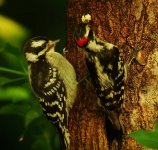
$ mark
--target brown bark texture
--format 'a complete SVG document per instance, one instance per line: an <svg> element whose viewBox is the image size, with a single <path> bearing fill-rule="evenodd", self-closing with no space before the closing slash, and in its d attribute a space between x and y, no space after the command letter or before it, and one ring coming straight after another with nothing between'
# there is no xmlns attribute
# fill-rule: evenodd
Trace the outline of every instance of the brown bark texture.
<svg viewBox="0 0 158 150"><path fill-rule="evenodd" d="M81 22L82 15L89 14L92 16L92 28L98 38L105 40L118 46L126 64L128 64L133 53L136 52L136 60L133 60L127 72L127 79L125 85L125 98L122 109L121 118L125 134L125 137L123 141L123 150L142 150L147 149L137 144L132 138L128 137L128 134L134 131L141 129L151 130L158 116L158 0L68 0L67 25L67 30L68 34L67 45L68 52L66 54L67 59L72 63L76 71L78 81L84 78L88 73L86 66L84 52L78 49L74 41L73 36L74 30L76 25ZM78 88L78 96L69 116L69 129L71 137L71 150L108 150L106 135L104 128L104 117L102 110L98 107L96 94L89 78L79 83ZM112 149L116 150L116 145L114 144ZM139 62L146 65L140 65Z"/></svg>

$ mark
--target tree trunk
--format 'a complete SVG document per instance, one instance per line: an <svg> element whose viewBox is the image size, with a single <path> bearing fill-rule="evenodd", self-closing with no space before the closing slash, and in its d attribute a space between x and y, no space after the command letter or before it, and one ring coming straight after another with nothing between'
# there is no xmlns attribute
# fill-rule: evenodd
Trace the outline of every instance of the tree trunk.
<svg viewBox="0 0 158 150"><path fill-rule="evenodd" d="M132 132L143 128L148 130L152 129L155 121L158 117L158 63L158 0L108 0L69 0L68 3L67 22L68 20L67 28L68 34L67 47L68 51L65 55L75 68L78 81L82 80L83 78L87 76L87 70L83 51L78 50L73 38L74 29L77 24L81 22L82 15L89 14L92 16L92 28L98 38L105 40L118 46L126 64L130 62L131 56L135 51L137 55L136 56L137 61L132 61L129 70L128 68L127 80L125 86L125 99L123 105L121 116L125 134L123 145L123 150L141 150L145 149L136 143L135 141L128 137L128 134ZM79 83L78 88L78 98L77 98L73 108L70 113L69 124L69 128L71 136L71 150L108 150L106 135L104 128L105 120L102 110L98 107L96 94L89 78ZM146 65L141 65L137 62L144 63ZM116 149L115 144L112 149Z"/></svg>

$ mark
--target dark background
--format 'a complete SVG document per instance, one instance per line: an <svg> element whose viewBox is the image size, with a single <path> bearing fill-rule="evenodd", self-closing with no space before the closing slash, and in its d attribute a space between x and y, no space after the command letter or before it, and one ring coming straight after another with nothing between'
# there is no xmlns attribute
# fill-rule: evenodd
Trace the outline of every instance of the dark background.
<svg viewBox="0 0 158 150"><path fill-rule="evenodd" d="M23 45L29 38L40 35L49 37L51 39L61 39L61 41L57 47L58 51L62 51L66 42L66 15L67 1L63 0L0 0L0 150L5 150L56 150L60 149L59 142L58 134L54 126L48 121L46 119L38 102L38 99L33 95L32 91L28 82L27 67L23 54Z"/></svg>
<svg viewBox="0 0 158 150"><path fill-rule="evenodd" d="M21 24L27 28L31 32L31 36L44 35L50 38L54 39L59 38L63 40L63 44L61 45L64 45L66 34L66 13L67 1L65 0L4 0L4 4L1 7L1 14L5 15Z"/></svg>

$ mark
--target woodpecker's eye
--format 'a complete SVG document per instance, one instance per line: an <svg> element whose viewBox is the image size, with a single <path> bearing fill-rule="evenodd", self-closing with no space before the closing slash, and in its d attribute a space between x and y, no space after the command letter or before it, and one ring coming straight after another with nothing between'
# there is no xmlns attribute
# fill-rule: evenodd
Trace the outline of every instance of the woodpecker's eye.
<svg viewBox="0 0 158 150"><path fill-rule="evenodd" d="M84 47L88 42L88 38L86 37L82 37L84 38L81 38L77 40L76 41L77 45L81 47Z"/></svg>

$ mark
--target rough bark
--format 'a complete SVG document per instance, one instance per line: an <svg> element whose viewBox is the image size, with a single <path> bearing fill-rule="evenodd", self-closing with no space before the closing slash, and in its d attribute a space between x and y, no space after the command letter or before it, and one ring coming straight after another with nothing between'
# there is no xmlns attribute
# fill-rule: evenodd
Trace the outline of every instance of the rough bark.
<svg viewBox="0 0 158 150"><path fill-rule="evenodd" d="M125 99L123 105L121 116L125 134L125 138L123 144L123 150L141 150L146 149L139 145L133 140L127 136L130 133L141 128L149 130L152 129L155 121L158 117L158 70L158 0L90 0L68 0L67 22L68 21L67 27L68 35L67 46L68 52L66 55L69 61L74 65L77 75L78 82L87 75L87 70L85 62L85 57L83 52L77 49L73 39L73 35L75 27L81 20L81 16L88 13L92 16L92 27L95 33L100 39L105 40L118 46L124 59L125 63L129 63L131 56L134 51L139 51L137 57L136 57L139 62L146 63L145 65L140 65L137 61L133 61L128 71L128 75L125 87ZM104 130L104 117L102 112L97 105L97 98L95 94L95 91L89 79L81 82L78 87L78 98L77 98L73 108L70 113L69 128L71 136L71 150L107 150L107 143L106 134ZM115 144L112 149L116 149Z"/></svg>

